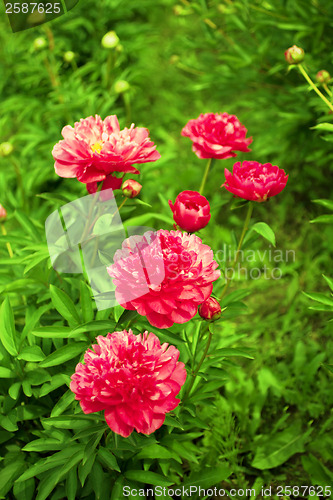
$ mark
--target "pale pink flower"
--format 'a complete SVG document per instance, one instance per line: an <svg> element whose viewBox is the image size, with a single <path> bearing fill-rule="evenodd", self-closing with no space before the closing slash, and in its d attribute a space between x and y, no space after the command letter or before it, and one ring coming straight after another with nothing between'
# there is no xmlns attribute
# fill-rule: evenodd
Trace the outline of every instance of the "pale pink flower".
<svg viewBox="0 0 333 500"><path fill-rule="evenodd" d="M176 348L165 343L161 345L157 336L152 333L145 332L141 335L134 335L131 330L124 330L97 337L97 343L87 350L84 356L84 363L77 364L70 386L84 413L89 413L105 410L105 418L108 425L116 433L128 438L134 429L138 432L150 434L162 426L166 413L176 408L180 401L175 397L179 392L186 379L186 371L183 363L178 361L179 352Z"/></svg>

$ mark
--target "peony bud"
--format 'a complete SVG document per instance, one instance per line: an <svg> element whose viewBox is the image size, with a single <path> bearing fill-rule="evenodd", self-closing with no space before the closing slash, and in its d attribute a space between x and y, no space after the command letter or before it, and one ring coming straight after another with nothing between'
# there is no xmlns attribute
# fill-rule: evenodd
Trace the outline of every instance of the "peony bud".
<svg viewBox="0 0 333 500"><path fill-rule="evenodd" d="M124 93L130 89L130 85L127 81L123 80L117 80L119 81L115 82L114 87L115 92L118 94Z"/></svg>
<svg viewBox="0 0 333 500"><path fill-rule="evenodd" d="M184 191L179 193L173 205L169 199L169 205L173 213L173 218L176 224L182 229L191 233L199 230L205 227L208 223L211 217L210 212L210 206L208 200L198 192L194 191Z"/></svg>
<svg viewBox="0 0 333 500"><path fill-rule="evenodd" d="M293 46L287 49L284 54L285 56L286 61L290 64L297 64L301 63L304 59L304 51L302 48L298 47L294 44Z"/></svg>
<svg viewBox="0 0 333 500"><path fill-rule="evenodd" d="M132 179L128 179L123 183L122 188L122 190L124 195L129 198L133 198L137 196L140 192L142 188L142 185L138 182Z"/></svg>
<svg viewBox="0 0 333 500"><path fill-rule="evenodd" d="M101 41L102 46L107 49L111 49L116 48L119 43L119 38L115 32L116 31L110 31L104 35Z"/></svg>
<svg viewBox="0 0 333 500"><path fill-rule="evenodd" d="M206 301L199 306L199 315L204 319L208 321L214 321L220 318L221 314L221 307L218 301L214 298L210 296Z"/></svg>
<svg viewBox="0 0 333 500"><path fill-rule="evenodd" d="M39 37L35 39L33 43L33 47L36 51L44 49L46 46L47 48L47 43L46 39L42 37Z"/></svg>
<svg viewBox="0 0 333 500"><path fill-rule="evenodd" d="M7 212L4 207L0 204L0 221L2 221L6 220L7 216Z"/></svg>
<svg viewBox="0 0 333 500"><path fill-rule="evenodd" d="M66 51L63 56L65 62L70 63L75 59L75 53L72 51Z"/></svg>
<svg viewBox="0 0 333 500"><path fill-rule="evenodd" d="M321 84L327 84L330 82L331 78L330 74L326 70L322 70L317 73L316 78L317 82Z"/></svg>
<svg viewBox="0 0 333 500"><path fill-rule="evenodd" d="M14 148L13 147L11 143L8 142L4 142L0 144L0 158L1 156L3 157L8 156L12 153Z"/></svg>

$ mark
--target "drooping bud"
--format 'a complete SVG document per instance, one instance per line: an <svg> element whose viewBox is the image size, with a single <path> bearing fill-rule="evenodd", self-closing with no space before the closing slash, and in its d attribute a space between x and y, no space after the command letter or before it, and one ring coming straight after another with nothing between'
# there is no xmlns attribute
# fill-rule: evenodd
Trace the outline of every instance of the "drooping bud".
<svg viewBox="0 0 333 500"><path fill-rule="evenodd" d="M132 179L128 179L123 183L122 188L122 190L124 195L129 198L133 198L137 196L140 192L142 188L142 185L138 182Z"/></svg>
<svg viewBox="0 0 333 500"><path fill-rule="evenodd" d="M1 156L3 157L8 156L12 153L14 148L13 147L11 143L8 142L4 142L0 144L0 158Z"/></svg>
<svg viewBox="0 0 333 500"><path fill-rule="evenodd" d="M114 87L115 92L118 94L124 93L130 89L130 85L127 81L123 80L117 80L119 81L115 82Z"/></svg>
<svg viewBox="0 0 333 500"><path fill-rule="evenodd" d="M75 53L72 51L66 51L63 56L65 62L70 63L75 59Z"/></svg>
<svg viewBox="0 0 333 500"><path fill-rule="evenodd" d="M317 73L316 78L317 82L321 84L327 84L330 82L331 78L331 77L328 71L324 70L322 70Z"/></svg>
<svg viewBox="0 0 333 500"><path fill-rule="evenodd" d="M0 222L4 221L5 219L6 221L7 216L7 212L5 208L0 204Z"/></svg>
<svg viewBox="0 0 333 500"><path fill-rule="evenodd" d="M35 39L33 43L33 47L36 51L44 49L48 45L47 40L43 37L39 37Z"/></svg>
<svg viewBox="0 0 333 500"><path fill-rule="evenodd" d="M220 318L221 314L221 307L219 303L215 298L211 297L209 297L206 301L199 306L199 315L204 319L208 321L215 321Z"/></svg>
<svg viewBox="0 0 333 500"><path fill-rule="evenodd" d="M287 49L284 54L285 58L289 65L290 64L297 64L301 63L304 59L304 50L301 48L295 45L293 45L293 46Z"/></svg>
<svg viewBox="0 0 333 500"><path fill-rule="evenodd" d="M115 31L110 31L104 35L101 41L102 46L107 49L111 49L117 47L117 46L119 43L119 38L116 33Z"/></svg>

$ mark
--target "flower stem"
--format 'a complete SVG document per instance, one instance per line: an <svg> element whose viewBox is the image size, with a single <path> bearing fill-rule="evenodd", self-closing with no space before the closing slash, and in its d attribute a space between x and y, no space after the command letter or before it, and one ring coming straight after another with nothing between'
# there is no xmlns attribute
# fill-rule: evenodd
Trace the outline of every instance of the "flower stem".
<svg viewBox="0 0 333 500"><path fill-rule="evenodd" d="M252 215L253 209L253 204L250 200L247 213L244 223L242 231L237 248L234 260L232 264L231 269L234 270L238 260L240 250L242 246L245 235L248 229L249 223ZM231 280L228 276L227 274L226 276L226 283L224 288L219 298L219 301L222 301L229 287Z"/></svg>
<svg viewBox="0 0 333 500"><path fill-rule="evenodd" d="M207 180L209 171L212 164L212 158L209 158L206 166L203 178L200 186L199 193L202 194Z"/></svg>
<svg viewBox="0 0 333 500"><path fill-rule="evenodd" d="M201 358L196 368L192 373L192 377L190 381L189 385L182 399L183 404L184 402L188 397L193 387L195 380L200 369L203 363L206 358L207 354L208 353L212 338L212 333L209 329L209 334L206 346Z"/></svg>
<svg viewBox="0 0 333 500"><path fill-rule="evenodd" d="M13 258L13 252L11 246L9 242L6 242L6 244L9 256L11 257L9 258ZM7 232L5 228L4 223L1 223L1 231L4 237L5 236L7 235Z"/></svg>
<svg viewBox="0 0 333 500"><path fill-rule="evenodd" d="M297 66L304 77L311 87L323 101L330 109L333 113L333 105L317 87L311 79L307 73L302 65L303 64L298 64Z"/></svg>
<svg viewBox="0 0 333 500"><path fill-rule="evenodd" d="M328 87L326 83L325 84L324 82L323 87L329 96L332 97L332 92Z"/></svg>

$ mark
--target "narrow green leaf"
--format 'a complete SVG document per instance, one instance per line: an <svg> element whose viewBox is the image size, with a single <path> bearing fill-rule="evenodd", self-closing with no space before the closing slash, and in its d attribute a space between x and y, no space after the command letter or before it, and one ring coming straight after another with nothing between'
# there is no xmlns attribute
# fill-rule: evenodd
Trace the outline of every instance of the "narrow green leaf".
<svg viewBox="0 0 333 500"><path fill-rule="evenodd" d="M193 472L188 479L182 485L185 489L191 486L195 486L207 489L215 485L216 484L226 480L232 472L227 465L221 464L216 467L212 468L204 468L198 471Z"/></svg>
<svg viewBox="0 0 333 500"><path fill-rule="evenodd" d="M70 327L60 326L44 326L37 328L31 332L34 335L38 337L47 338L67 338L74 337L73 330L74 329ZM75 333L80 336L81 332L79 331Z"/></svg>
<svg viewBox="0 0 333 500"><path fill-rule="evenodd" d="M74 323L79 324L80 322L80 318L76 308L73 302L69 296L63 291L53 285L50 285L50 289L51 299L54 306L61 315L63 317L70 323Z"/></svg>
<svg viewBox="0 0 333 500"><path fill-rule="evenodd" d="M15 334L14 317L8 296L7 296L1 306L0 311L0 339L3 345L10 355L17 356L18 352L16 342Z"/></svg>
<svg viewBox="0 0 333 500"><path fill-rule="evenodd" d="M326 208L333 211L333 202L332 200L324 199L315 199L317 200L312 200L313 202L325 207Z"/></svg>
<svg viewBox="0 0 333 500"><path fill-rule="evenodd" d="M320 123L312 127L309 128L319 130L321 131L324 131L333 132L333 124L331 123Z"/></svg>
<svg viewBox="0 0 333 500"><path fill-rule="evenodd" d="M276 246L276 242L275 235L273 231L268 224L267 224L263 222L258 222L252 226L251 230L253 230L262 236L270 242L274 247Z"/></svg>
<svg viewBox="0 0 333 500"><path fill-rule="evenodd" d="M312 300L313 300L320 303L333 307L333 299L328 297L324 294L319 292L315 292L311 293L302 292L303 294Z"/></svg>
<svg viewBox="0 0 333 500"><path fill-rule="evenodd" d="M22 349L19 354L18 357L19 360L23 360L32 362L36 362L41 361L45 358L45 354L44 354L39 346L35 345L33 346L27 346Z"/></svg>
<svg viewBox="0 0 333 500"><path fill-rule="evenodd" d="M80 281L80 297L81 307L83 320L86 324L92 321L94 317L93 304L93 299L90 288L84 281Z"/></svg>
<svg viewBox="0 0 333 500"><path fill-rule="evenodd" d="M98 457L102 464L103 465L104 465L112 470L117 470L115 471L121 472L115 456L108 450L102 447L100 447L98 451Z"/></svg>
<svg viewBox="0 0 333 500"><path fill-rule="evenodd" d="M333 279L328 277L324 275L323 276L325 280L328 284L332 292L333 292Z"/></svg>
<svg viewBox="0 0 333 500"><path fill-rule="evenodd" d="M39 232L36 228L32 221L23 212L19 210L16 210L14 214L17 220L20 224L25 232L29 233L32 238L38 242L42 241L41 240L41 236Z"/></svg>
<svg viewBox="0 0 333 500"><path fill-rule="evenodd" d="M333 222L333 215L322 215L310 221L310 223L327 223L332 224Z"/></svg>
<svg viewBox="0 0 333 500"><path fill-rule="evenodd" d="M15 482L13 488L13 493L16 499L17 500L32 500L34 495L35 489L35 482L34 478L31 478L24 482Z"/></svg>
<svg viewBox="0 0 333 500"><path fill-rule="evenodd" d="M75 400L75 396L73 392L71 390L67 390L56 404L53 409L51 413L51 417L56 417L62 414L69 405Z"/></svg>
<svg viewBox="0 0 333 500"><path fill-rule="evenodd" d="M86 342L74 342L66 345L58 349L45 358L38 366L46 368L44 367L56 366L61 364L67 361L72 359L80 354L82 354L87 346Z"/></svg>
<svg viewBox="0 0 333 500"><path fill-rule="evenodd" d="M125 478L142 483L144 483L159 486L157 485L164 486L170 486L174 483L161 475L150 471L136 470L129 470L124 473Z"/></svg>

